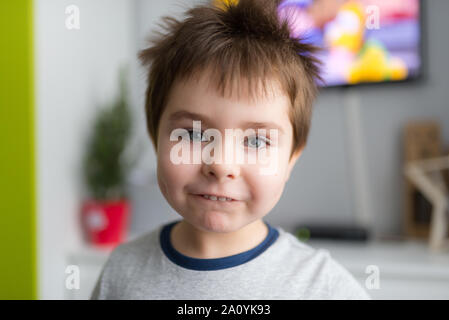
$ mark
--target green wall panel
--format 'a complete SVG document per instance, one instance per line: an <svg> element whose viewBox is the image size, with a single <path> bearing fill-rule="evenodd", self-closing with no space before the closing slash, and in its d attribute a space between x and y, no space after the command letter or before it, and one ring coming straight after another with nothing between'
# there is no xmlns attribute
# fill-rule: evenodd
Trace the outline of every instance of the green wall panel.
<svg viewBox="0 0 449 320"><path fill-rule="evenodd" d="M37 277L36 214L35 177L34 102L33 39L33 5L32 0L0 0L0 158L0 299L37 299Z"/></svg>

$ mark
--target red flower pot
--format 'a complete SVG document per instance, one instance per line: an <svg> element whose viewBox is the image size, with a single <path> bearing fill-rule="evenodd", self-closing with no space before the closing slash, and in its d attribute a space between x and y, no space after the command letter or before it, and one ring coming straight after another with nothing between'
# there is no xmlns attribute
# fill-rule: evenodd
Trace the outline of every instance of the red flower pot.
<svg viewBox="0 0 449 320"><path fill-rule="evenodd" d="M131 206L127 199L124 199L116 201L106 201L88 200L83 203L81 211L81 223L83 228L86 241L93 245L103 247L115 247L126 239L128 228L128 224Z"/></svg>

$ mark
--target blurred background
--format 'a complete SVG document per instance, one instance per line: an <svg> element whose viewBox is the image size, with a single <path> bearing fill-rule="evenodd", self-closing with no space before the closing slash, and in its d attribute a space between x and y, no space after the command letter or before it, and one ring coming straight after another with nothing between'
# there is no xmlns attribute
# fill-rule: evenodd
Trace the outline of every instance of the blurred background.
<svg viewBox="0 0 449 320"><path fill-rule="evenodd" d="M186 8L201 1L166 0L162 1L128 0L19 0L1 2L0 25L0 142L1 239L0 299L87 299L111 250L117 245L181 217L163 199L156 181L156 157L146 130L144 107L146 73L137 60L137 52L147 46L146 38L159 27L160 18L165 15L181 17ZM318 1L287 1L283 4L313 19L314 6L336 7L312 29L309 40L328 47L325 54L329 85L322 88L315 105L308 145L293 171L280 201L265 219L270 224L281 227L312 246L329 250L332 256L349 270L374 299L449 299L449 271L447 191L449 144L449 64L447 60L449 45L444 30L449 30L449 2L444 0L414 1L406 10L376 1ZM372 4L381 10L378 33L369 28L360 13L373 14L365 9ZM391 27L387 41L381 30ZM346 67L334 69L338 61ZM94 201L108 198L108 202Z"/></svg>

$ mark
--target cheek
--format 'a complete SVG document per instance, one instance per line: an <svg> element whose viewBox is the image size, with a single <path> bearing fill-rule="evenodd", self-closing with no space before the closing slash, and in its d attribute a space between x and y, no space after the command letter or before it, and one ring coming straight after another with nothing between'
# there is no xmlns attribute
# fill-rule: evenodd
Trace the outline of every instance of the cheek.
<svg viewBox="0 0 449 320"><path fill-rule="evenodd" d="M252 187L254 200L259 203L268 203L277 202L281 194L285 184L283 180L280 175L274 176L258 175L253 178L251 183Z"/></svg>
<svg viewBox="0 0 449 320"><path fill-rule="evenodd" d="M170 156L170 146L168 145L159 149L157 160L157 171L158 181L161 191L166 197L171 198L179 196L183 191L184 186L188 184L196 169L194 165L184 164L175 164L171 161Z"/></svg>
<svg viewBox="0 0 449 320"><path fill-rule="evenodd" d="M250 186L254 208L255 211L265 211L267 212L273 208L279 200L282 194L286 181L285 177L287 170L287 162L285 157L279 157L277 166L272 170L269 171L274 173L265 175L260 174L260 167L257 166L250 169L247 179L248 183Z"/></svg>

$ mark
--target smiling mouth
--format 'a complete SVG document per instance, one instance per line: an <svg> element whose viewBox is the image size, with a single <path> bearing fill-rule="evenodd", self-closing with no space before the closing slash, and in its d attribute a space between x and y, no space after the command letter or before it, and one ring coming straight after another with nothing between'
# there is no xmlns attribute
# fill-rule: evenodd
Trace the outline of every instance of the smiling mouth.
<svg viewBox="0 0 449 320"><path fill-rule="evenodd" d="M209 195L205 195L197 194L199 195L194 195L199 198L210 202L223 203L233 203L238 202L240 201L231 198L225 197L220 197Z"/></svg>

